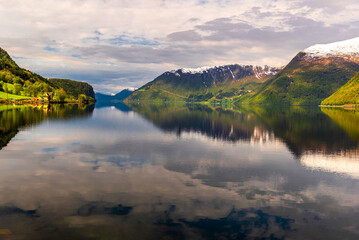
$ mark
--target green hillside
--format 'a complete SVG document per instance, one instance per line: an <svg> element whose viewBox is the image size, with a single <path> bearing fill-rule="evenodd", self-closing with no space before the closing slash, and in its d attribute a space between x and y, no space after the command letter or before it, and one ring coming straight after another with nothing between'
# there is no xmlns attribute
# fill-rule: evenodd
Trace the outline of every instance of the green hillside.
<svg viewBox="0 0 359 240"><path fill-rule="evenodd" d="M356 75L337 91L329 97L324 100L321 104L324 105L338 105L355 104L359 104L359 73L356 74Z"/></svg>
<svg viewBox="0 0 359 240"><path fill-rule="evenodd" d="M234 65L230 65L212 69L198 73L189 73L181 70L167 72L158 77L137 90L126 99L128 101L165 101L172 102L176 101L193 102L215 102L230 103L234 102L236 105L247 104L269 104L292 105L318 105L325 99L336 91L359 71L359 63L355 60L342 57L312 57L301 51L286 67L273 76L258 77L258 71L253 67Z"/></svg>
<svg viewBox="0 0 359 240"><path fill-rule="evenodd" d="M177 83L171 81L159 79L155 82L148 84L131 94L129 99L153 100L164 101L186 101L201 102L211 100L221 100L225 98L230 98L244 94L250 91L255 91L262 84L254 77L249 78L244 80L245 81L226 82L218 84L209 88L202 88L195 85L187 84L181 85Z"/></svg>
<svg viewBox="0 0 359 240"><path fill-rule="evenodd" d="M63 89L67 92L67 94L72 96L77 99L80 94L83 94L94 99L95 98L95 94L93 89L91 85L87 83L83 82L75 81L68 79L50 79L48 80L56 86Z"/></svg>
<svg viewBox="0 0 359 240"><path fill-rule="evenodd" d="M44 92L52 92L57 87L50 82L46 79L37 74L31 72L25 69L21 68L14 62L6 51L0 48L0 91L11 94L23 96L34 97Z"/></svg>
<svg viewBox="0 0 359 240"><path fill-rule="evenodd" d="M299 53L282 71L267 81L257 93L251 96L247 95L238 101L239 104L277 104L300 105L314 105L318 104L336 91L342 86L359 71L359 64L341 59L318 59L308 60L303 58L303 53Z"/></svg>
<svg viewBox="0 0 359 240"><path fill-rule="evenodd" d="M213 100L221 101L225 99L232 99L257 90L270 76L263 74L267 71L278 71L278 69L265 66L267 69L254 66L228 65L229 66L213 67L206 71L190 73L180 69L176 71L166 72L137 90L126 99L128 101L166 101L164 102L179 101L196 102L215 101ZM261 77L256 77L260 71Z"/></svg>
<svg viewBox="0 0 359 240"><path fill-rule="evenodd" d="M62 85L55 81L51 81L37 74L18 66L11 58L7 52L0 48L0 99L11 99L19 100L30 99L34 97L39 97L47 94L45 93L53 93L48 100L61 101L69 101L77 99L79 94L84 94L91 97L95 97L91 86L87 84L69 80L65 80L67 84Z"/></svg>

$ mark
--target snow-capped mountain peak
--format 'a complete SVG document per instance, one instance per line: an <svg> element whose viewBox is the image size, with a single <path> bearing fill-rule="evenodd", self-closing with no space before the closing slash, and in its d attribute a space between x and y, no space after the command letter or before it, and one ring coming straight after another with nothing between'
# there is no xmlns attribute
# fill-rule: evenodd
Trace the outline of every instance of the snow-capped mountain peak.
<svg viewBox="0 0 359 240"><path fill-rule="evenodd" d="M261 81L265 81L265 80L279 72L283 68L278 68L266 66L241 65L237 64L233 64L231 65L218 66L210 67L188 68L183 68L166 72L160 76L165 77L169 76L173 77L173 74L178 80L191 79L192 82L196 79L198 81L203 82L204 86L207 87L211 85L215 85L220 82L229 81L236 81L240 79L254 77Z"/></svg>
<svg viewBox="0 0 359 240"><path fill-rule="evenodd" d="M302 51L302 52L306 53L306 56L311 57L316 57L347 56L359 56L359 37L343 41L326 44L318 44L310 47Z"/></svg>
<svg viewBox="0 0 359 240"><path fill-rule="evenodd" d="M191 74L202 73L212 68L216 68L214 66L210 67L211 66L203 66L205 67L191 68L184 68L180 69L182 70L182 73L189 73Z"/></svg>
<svg viewBox="0 0 359 240"><path fill-rule="evenodd" d="M225 78L238 79L247 76L253 75L260 79L266 77L275 75L280 69L267 66L263 66L243 65L233 64L235 65L215 66L209 67L209 66L194 68L183 68L176 70L169 71L167 74L173 74L178 77L185 75L200 75L204 74L209 75L213 78L218 78L215 76L221 75Z"/></svg>

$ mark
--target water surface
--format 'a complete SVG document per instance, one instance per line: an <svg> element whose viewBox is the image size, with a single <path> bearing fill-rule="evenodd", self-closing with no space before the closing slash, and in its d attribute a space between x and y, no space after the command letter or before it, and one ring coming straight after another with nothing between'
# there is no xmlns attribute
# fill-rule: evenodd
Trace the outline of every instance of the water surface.
<svg viewBox="0 0 359 240"><path fill-rule="evenodd" d="M100 106L55 105L51 106L0 106L0 239L359 239L359 112L340 109L323 109L312 107L275 108L254 106L235 109L225 109L203 106L122 106Z"/></svg>

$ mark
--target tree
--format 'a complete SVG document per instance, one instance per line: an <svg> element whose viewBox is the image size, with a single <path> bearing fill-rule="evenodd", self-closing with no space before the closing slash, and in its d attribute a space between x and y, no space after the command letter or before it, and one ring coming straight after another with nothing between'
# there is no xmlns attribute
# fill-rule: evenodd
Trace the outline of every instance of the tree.
<svg viewBox="0 0 359 240"><path fill-rule="evenodd" d="M80 94L78 98L79 103L87 103L88 100L86 95L82 94Z"/></svg>
<svg viewBox="0 0 359 240"><path fill-rule="evenodd" d="M61 101L59 102L63 102L66 98L67 96L67 93L61 88L57 90L56 90L55 94L56 100Z"/></svg>
<svg viewBox="0 0 359 240"><path fill-rule="evenodd" d="M7 93L8 93L8 88L7 83L4 83L3 88L4 92Z"/></svg>
<svg viewBox="0 0 359 240"><path fill-rule="evenodd" d="M20 95L20 93L22 90L22 85L18 83L16 83L15 82L14 87L13 93L16 95Z"/></svg>

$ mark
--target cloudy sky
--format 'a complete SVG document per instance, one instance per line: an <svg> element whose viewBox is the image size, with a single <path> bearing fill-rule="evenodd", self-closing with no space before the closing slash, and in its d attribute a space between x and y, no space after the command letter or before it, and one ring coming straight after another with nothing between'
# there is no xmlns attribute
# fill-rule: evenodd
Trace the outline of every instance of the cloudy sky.
<svg viewBox="0 0 359 240"><path fill-rule="evenodd" d="M6 49L19 65L47 77L61 77L90 82L98 92L115 93L127 87L139 87L165 71L185 67L211 66L237 63L244 64L279 66L285 65L299 51L317 43L325 43L359 37L359 0L180 0L10 0L0 0L0 47Z"/></svg>

